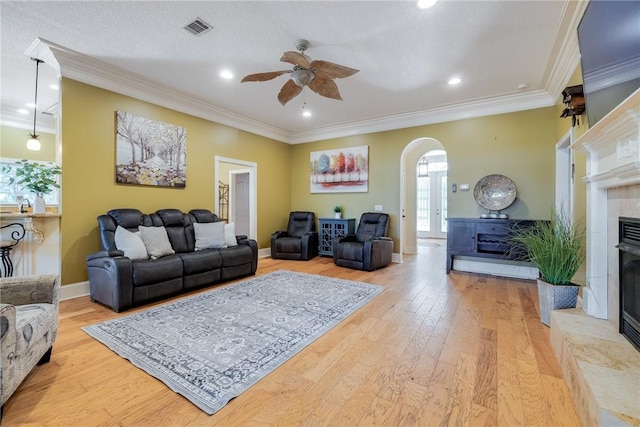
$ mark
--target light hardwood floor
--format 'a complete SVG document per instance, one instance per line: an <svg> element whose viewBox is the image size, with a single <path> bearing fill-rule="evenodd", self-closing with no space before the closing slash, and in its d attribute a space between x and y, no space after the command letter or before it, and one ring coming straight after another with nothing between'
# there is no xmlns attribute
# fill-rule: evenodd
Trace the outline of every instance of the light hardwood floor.
<svg viewBox="0 0 640 427"><path fill-rule="evenodd" d="M195 406L81 331L79 327L145 309L141 308L118 314L89 301L88 296L61 303L59 332L50 363L36 368L5 405L3 426L242 426L246 425L363 426L485 426L577 426L581 425L549 342L549 329L539 321L535 282L453 272L445 275L444 241L438 246L421 246L419 255L405 256L405 262L370 273L335 266L330 258L319 257L309 262L281 261L268 258L259 260L258 274L287 269L385 285L386 291L210 417Z"/></svg>

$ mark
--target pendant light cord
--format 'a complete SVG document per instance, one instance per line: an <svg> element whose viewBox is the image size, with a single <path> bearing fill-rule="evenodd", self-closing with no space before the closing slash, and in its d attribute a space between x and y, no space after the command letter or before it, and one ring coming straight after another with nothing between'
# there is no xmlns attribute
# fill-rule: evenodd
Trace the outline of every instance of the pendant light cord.
<svg viewBox="0 0 640 427"><path fill-rule="evenodd" d="M33 135L34 139L36 136L36 125L37 109L38 87L39 65L40 63L45 62L37 58L31 58L32 60L36 62L36 71L35 86L34 107L34 114Z"/></svg>

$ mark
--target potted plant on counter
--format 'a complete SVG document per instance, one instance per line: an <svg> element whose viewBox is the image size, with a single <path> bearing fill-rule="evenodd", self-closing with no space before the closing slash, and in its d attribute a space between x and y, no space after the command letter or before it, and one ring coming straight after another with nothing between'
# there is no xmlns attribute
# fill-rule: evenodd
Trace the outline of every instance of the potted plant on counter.
<svg viewBox="0 0 640 427"><path fill-rule="evenodd" d="M574 276L585 260L586 229L581 221L575 223L563 214L554 209L550 221L538 221L531 227L515 231L511 238L516 250L524 252L526 258L538 267L540 277L537 281L540 309L541 322L549 327L551 310L576 307L579 285L572 282Z"/></svg>
<svg viewBox="0 0 640 427"><path fill-rule="evenodd" d="M336 219L340 219L342 214L342 208L340 205L336 205L334 208L334 215Z"/></svg>
<svg viewBox="0 0 640 427"><path fill-rule="evenodd" d="M33 213L45 213L46 209L46 204L42 195L51 193L56 188L61 188L57 181L57 175L61 175L61 167L52 163L45 164L37 162L25 160L16 161L16 170L15 174L17 183L35 194L33 206Z"/></svg>

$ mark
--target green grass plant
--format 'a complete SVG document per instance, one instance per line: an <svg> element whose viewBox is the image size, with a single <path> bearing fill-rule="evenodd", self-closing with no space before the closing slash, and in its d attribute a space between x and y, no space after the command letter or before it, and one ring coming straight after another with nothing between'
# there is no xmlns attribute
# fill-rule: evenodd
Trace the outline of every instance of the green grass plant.
<svg viewBox="0 0 640 427"><path fill-rule="evenodd" d="M526 253L529 260L536 265L543 280L554 285L570 285L575 274L585 260L586 231L582 221L572 222L570 218L554 209L551 214L551 219L547 221L539 221L532 227L515 231L511 239L515 246Z"/></svg>

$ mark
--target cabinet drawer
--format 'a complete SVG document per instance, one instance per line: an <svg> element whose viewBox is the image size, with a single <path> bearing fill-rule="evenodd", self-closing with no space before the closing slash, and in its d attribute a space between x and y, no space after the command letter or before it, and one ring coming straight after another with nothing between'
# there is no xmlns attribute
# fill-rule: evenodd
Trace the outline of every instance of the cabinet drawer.
<svg viewBox="0 0 640 427"><path fill-rule="evenodd" d="M509 234L509 224L505 223L504 224L494 223L485 223L478 222L476 225L476 234L492 234L505 235Z"/></svg>

